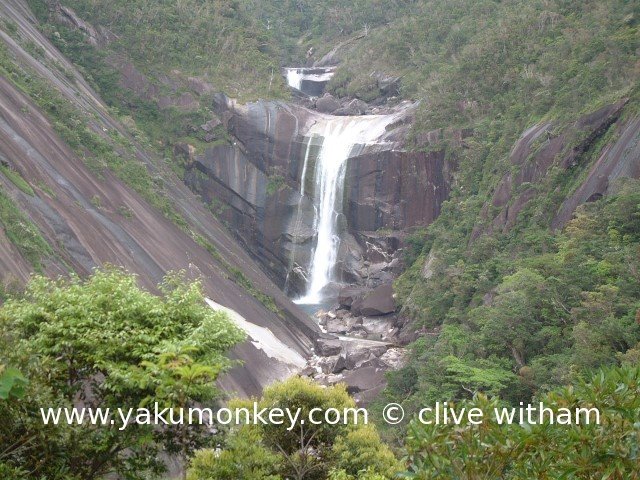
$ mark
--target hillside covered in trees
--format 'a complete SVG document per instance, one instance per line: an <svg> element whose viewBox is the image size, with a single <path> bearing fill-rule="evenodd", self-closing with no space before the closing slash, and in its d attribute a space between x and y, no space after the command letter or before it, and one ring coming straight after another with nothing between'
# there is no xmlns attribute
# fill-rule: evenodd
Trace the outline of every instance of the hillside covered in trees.
<svg viewBox="0 0 640 480"><path fill-rule="evenodd" d="M0 478L20 480L166 479L302 479L337 480L529 478L636 479L640 468L640 3L632 0L581 1L551 0L268 0L8 0L0 9L0 416ZM343 211L334 212L345 235L337 264L362 263L367 275L343 275L341 286L365 292L322 305L319 322L296 304L287 288L298 246L319 235L301 228L301 212L316 179L303 176L317 165L314 123L375 116L394 116L382 129L384 139L347 160L364 167L347 171ZM357 408L354 396L366 401L372 424L297 426L292 432L272 426L162 428L42 424L40 407L105 406L244 406L312 408ZM598 408L603 420L598 425L497 424L424 425L417 420L420 409L445 400L455 412L477 408L489 417L493 409L542 402L551 408ZM360 326L374 330L384 351L401 351L401 360L380 373L381 360L367 352L356 362L338 342ZM287 66L331 73L318 98L287 84ZM389 286L389 310L359 316L354 313L380 285ZM349 371L355 385L372 370L384 380L370 388L321 382ZM404 407L405 421L390 425L381 420L389 402ZM406 215L431 198L427 215ZM334 321L352 322L350 331L327 328ZM263 339L276 337L278 354ZM292 257L279 258L276 247Z"/></svg>

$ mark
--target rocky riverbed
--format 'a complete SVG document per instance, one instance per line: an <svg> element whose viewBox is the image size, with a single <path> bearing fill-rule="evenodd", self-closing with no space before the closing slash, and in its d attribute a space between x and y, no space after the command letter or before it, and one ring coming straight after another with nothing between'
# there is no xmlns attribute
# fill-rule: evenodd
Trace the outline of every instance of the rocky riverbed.
<svg viewBox="0 0 640 480"><path fill-rule="evenodd" d="M396 306L391 283L386 283L373 288L358 286L345 286L340 291L337 304L329 310L319 310L315 316L324 334L315 341L313 354L301 374L312 378L322 385L346 384L348 392L353 395L359 404L368 404L386 385L385 372L400 368L404 363L406 353L403 347L402 323L396 312Z"/></svg>

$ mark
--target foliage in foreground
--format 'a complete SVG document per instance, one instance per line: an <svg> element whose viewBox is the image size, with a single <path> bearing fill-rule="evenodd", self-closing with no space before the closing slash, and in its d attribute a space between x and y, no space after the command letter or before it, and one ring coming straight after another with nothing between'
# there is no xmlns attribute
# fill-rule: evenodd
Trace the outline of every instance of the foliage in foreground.
<svg viewBox="0 0 640 480"><path fill-rule="evenodd" d="M273 480L289 479L304 480L324 479L339 480L383 480L391 478L400 470L400 465L388 447L382 443L374 427L363 423L362 416L356 423L351 415L348 425L330 425L325 422L319 425L299 422L289 432L283 426L269 425L244 425L230 431L221 451L203 450L197 453L192 461L188 476L188 480L236 480L240 479ZM301 409L300 419L309 418L309 412L316 407L324 411L332 407L342 412L346 408L355 409L355 403L343 386L324 388L305 378L295 377L265 389L263 396L258 402L259 408L288 408L292 411ZM253 403L245 401L236 401L233 406L253 408Z"/></svg>
<svg viewBox="0 0 640 480"><path fill-rule="evenodd" d="M600 424L595 424L593 415L589 424L572 425L546 424L534 425L524 424L502 425L490 420L476 426L464 420L461 425L423 425L414 421L410 426L407 440L410 468L409 479L451 479L470 480L490 478L511 479L609 479L632 480L640 477L640 369L637 365L604 369L588 381L580 381L575 386L563 388L541 396L539 400L554 411L563 408L597 408L600 412ZM485 419L490 419L494 408L501 404L497 399L491 400L481 394L456 404L456 410L476 408L483 409Z"/></svg>
<svg viewBox="0 0 640 480"><path fill-rule="evenodd" d="M208 433L198 427L159 429L149 425L130 425L120 432L119 425L44 425L39 408L76 406L110 408L113 412L118 408L152 407L155 401L162 407L185 407L197 402L212 401L218 395L213 381L230 363L223 354L244 336L222 313L214 312L205 306L199 283L185 284L178 275L169 275L159 287L163 296L157 296L138 288L135 277L115 269L97 271L88 279L53 280L35 276L29 283L23 298L9 299L0 311L1 336L0 363L19 369L29 382L25 387L12 369L12 377L8 398L0 403L0 478L18 478L18 471L30 472L24 478L91 480L113 473L128 479L143 479L147 473L163 470L157 459L160 451L182 455L211 441Z"/></svg>

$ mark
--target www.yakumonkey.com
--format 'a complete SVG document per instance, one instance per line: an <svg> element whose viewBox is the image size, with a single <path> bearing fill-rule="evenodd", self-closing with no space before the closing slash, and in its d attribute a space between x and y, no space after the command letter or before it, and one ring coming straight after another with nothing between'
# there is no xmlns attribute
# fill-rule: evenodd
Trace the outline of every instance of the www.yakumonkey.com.
<svg viewBox="0 0 640 480"><path fill-rule="evenodd" d="M332 425L367 424L369 419L367 410L363 408L313 408L308 410L300 408L261 407L255 402L252 407L222 408L217 409L192 407L186 408L168 408L155 403L152 408L92 408L88 407L58 408L40 408L41 419L45 425L51 424L115 426L121 431L132 425L268 425L283 426L289 431L303 424L319 425L323 424Z"/></svg>

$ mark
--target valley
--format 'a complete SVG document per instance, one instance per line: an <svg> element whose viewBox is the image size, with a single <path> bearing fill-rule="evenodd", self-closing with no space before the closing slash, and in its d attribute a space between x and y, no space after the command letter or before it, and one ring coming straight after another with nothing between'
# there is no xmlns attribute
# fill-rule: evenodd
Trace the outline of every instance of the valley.
<svg viewBox="0 0 640 480"><path fill-rule="evenodd" d="M400 472L419 478L532 478L548 470L553 478L606 478L607 464L589 450L578 460L571 448L581 438L593 438L593 451L608 452L635 436L640 328L640 169L639 10L636 2L377 0L311 2L307 0L180 0L4 0L0 5L0 325L0 412L12 420L0 433L0 478L35 479L25 468L50 443L47 460L34 469L44 480L147 479L167 467L169 477L202 480L225 478L340 480L390 480ZM267 405L366 407L375 419L371 426L286 433L268 428L142 429L121 442L113 431L67 427L31 437L33 411L44 401L58 405L159 401L170 405ZM543 435L535 426L515 432L503 423L487 426L492 438L485 439L467 413L498 411L541 401L555 412L612 403L611 422L595 425L554 425ZM455 425L418 423L420 412L444 404ZM398 425L380 421L385 404L399 404L408 414ZM636 457L620 454L609 478L625 478Z"/></svg>

